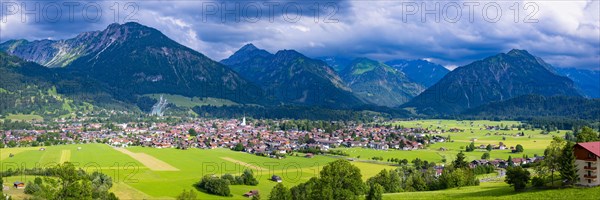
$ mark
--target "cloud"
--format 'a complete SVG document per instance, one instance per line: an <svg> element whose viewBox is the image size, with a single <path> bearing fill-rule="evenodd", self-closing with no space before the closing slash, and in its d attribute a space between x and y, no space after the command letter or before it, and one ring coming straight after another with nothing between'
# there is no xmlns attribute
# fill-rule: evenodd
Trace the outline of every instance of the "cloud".
<svg viewBox="0 0 600 200"><path fill-rule="evenodd" d="M524 49L558 67L570 67L600 69L600 63L600 5L600 1L496 1L332 1L229 1L183 1L135 1L133 7L122 1L107 1L97 2L103 10L101 19L93 22L85 21L82 9L87 2L81 2L82 6L75 11L75 21L63 19L57 22L21 23L19 15L10 15L3 11L2 17L7 19L0 23L0 41L11 39L58 39L72 37L80 32L99 30L114 22L136 21L158 29L171 38L216 60L226 58L246 43L253 43L272 52L283 49L295 49L310 56L341 56L368 57L382 61L401 58L412 59L428 58L445 66L460 66L513 48ZM119 17L114 16L114 3L118 3ZM127 19L127 14L133 14ZM31 4L31 0L24 3Z"/></svg>

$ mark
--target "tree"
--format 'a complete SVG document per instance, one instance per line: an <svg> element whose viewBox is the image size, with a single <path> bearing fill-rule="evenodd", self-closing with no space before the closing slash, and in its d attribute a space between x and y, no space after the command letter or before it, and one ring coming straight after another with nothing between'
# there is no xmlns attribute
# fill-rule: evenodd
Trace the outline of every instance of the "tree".
<svg viewBox="0 0 600 200"><path fill-rule="evenodd" d="M517 167L508 167L507 169L505 181L507 183L514 187L515 191L519 191L525 189L527 183L529 182L530 178L530 172L523 168L519 166Z"/></svg>
<svg viewBox="0 0 600 200"><path fill-rule="evenodd" d="M258 185L259 182L258 181L253 175L253 172L251 170L247 169L246 169L241 176L243 181L243 184L246 185Z"/></svg>
<svg viewBox="0 0 600 200"><path fill-rule="evenodd" d="M573 185L578 178L577 169L575 162L576 159L573 150L573 143L569 141L565 145L562 151L562 154L560 158L560 165L559 169L562 181L563 180L564 185Z"/></svg>
<svg viewBox="0 0 600 200"><path fill-rule="evenodd" d="M489 159L490 157L490 153L488 152L487 152L483 153L483 155L481 157L481 159Z"/></svg>
<svg viewBox="0 0 600 200"><path fill-rule="evenodd" d="M312 188L315 187L316 183L318 182L318 178L314 177L313 176L310 180L305 183L301 183L291 188L290 191L291 191L293 200L307 200L311 199L312 195Z"/></svg>
<svg viewBox="0 0 600 200"><path fill-rule="evenodd" d="M269 200L287 200L292 199L292 195L289 189L285 187L282 183L278 183L278 184L274 186L269 196Z"/></svg>
<svg viewBox="0 0 600 200"><path fill-rule="evenodd" d="M312 199L358 199L359 195L364 194L365 189L365 185L362 180L362 176L359 168L353 165L347 160L340 159L332 162L325 166L323 168L320 173L320 178L312 189Z"/></svg>
<svg viewBox="0 0 600 200"><path fill-rule="evenodd" d="M178 195L176 199L179 200L194 200L198 199L197 196L196 192L195 192L192 190L188 191L184 189L182 193Z"/></svg>
<svg viewBox="0 0 600 200"><path fill-rule="evenodd" d="M221 179L224 179L229 181L231 185L236 185L237 183L233 175L229 174L225 174L221 176Z"/></svg>
<svg viewBox="0 0 600 200"><path fill-rule="evenodd" d="M475 146L474 142L471 142L467 148L466 149L467 152L471 152L475 150Z"/></svg>
<svg viewBox="0 0 600 200"><path fill-rule="evenodd" d="M599 141L600 139L598 133L593 130L592 128L586 126L581 129L581 130L577 135L577 141L578 143L587 142Z"/></svg>
<svg viewBox="0 0 600 200"><path fill-rule="evenodd" d="M512 167L515 166L514 161L513 161L511 156L509 154L508 161L508 167Z"/></svg>
<svg viewBox="0 0 600 200"><path fill-rule="evenodd" d="M491 144L488 144L486 147L487 152L488 151L492 151L493 148Z"/></svg>
<svg viewBox="0 0 600 200"><path fill-rule="evenodd" d="M83 179L83 172L76 170L74 164L68 162L57 166L55 170L61 186L58 190L56 198L59 199L92 199L92 188L91 181L87 179Z"/></svg>
<svg viewBox="0 0 600 200"><path fill-rule="evenodd" d="M23 193L33 195L41 191L42 190L41 185L35 184L37 183L31 183L33 182L29 181L26 186Z"/></svg>
<svg viewBox="0 0 600 200"><path fill-rule="evenodd" d="M515 148L515 152L518 153L525 151L524 150L523 146L521 144L517 144Z"/></svg>
<svg viewBox="0 0 600 200"><path fill-rule="evenodd" d="M372 185L371 185L370 189L366 197L366 200L382 200L382 197L384 189L383 186L380 185L376 183Z"/></svg>
<svg viewBox="0 0 600 200"><path fill-rule="evenodd" d="M554 185L554 172L558 171L560 167L560 162L562 155L562 147L564 146L565 142L564 140L558 137L554 137L553 140L544 152L544 158L540 167L546 168L546 170L539 170L542 171L548 171L551 173L551 177L552 185Z"/></svg>
<svg viewBox="0 0 600 200"><path fill-rule="evenodd" d="M222 196L231 196L231 194L229 186L230 184L228 180L219 178L213 175L205 175L202 179L201 181L194 185L198 188L202 189L208 193L217 195Z"/></svg>
<svg viewBox="0 0 600 200"><path fill-rule="evenodd" d="M385 169L381 171L378 174L373 177L372 177L367 180L367 184L373 186L371 185L377 184L383 187L384 189L384 193L395 193L400 191L401 187L402 181L399 175L395 170L391 170L388 172L389 171Z"/></svg>
<svg viewBox="0 0 600 200"><path fill-rule="evenodd" d="M243 151L245 149L242 143L237 143L233 149L235 151Z"/></svg>
<svg viewBox="0 0 600 200"><path fill-rule="evenodd" d="M468 162L465 160L466 158L463 152L461 150L457 155L456 159L453 162L454 167L458 169L459 168L467 168L468 166Z"/></svg>
<svg viewBox="0 0 600 200"><path fill-rule="evenodd" d="M188 133L189 135L194 137L198 135L195 129L191 128L188 130Z"/></svg>

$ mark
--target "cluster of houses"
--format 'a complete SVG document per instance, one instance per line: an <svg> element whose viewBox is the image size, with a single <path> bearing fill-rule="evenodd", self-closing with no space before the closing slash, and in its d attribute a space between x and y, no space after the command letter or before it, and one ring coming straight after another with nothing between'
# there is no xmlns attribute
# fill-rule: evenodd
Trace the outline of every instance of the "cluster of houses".
<svg viewBox="0 0 600 200"><path fill-rule="evenodd" d="M479 159L481 160L474 160L468 165L472 168L474 168L478 166L483 166L488 165L492 166L496 168L504 168L508 167L510 161L501 159L488 160L484 159ZM511 159L515 166L520 166L529 163L541 162L544 158L543 156L537 156L539 157L523 158L513 158Z"/></svg>
<svg viewBox="0 0 600 200"><path fill-rule="evenodd" d="M177 148L181 149L194 148L235 148L240 143L243 147L243 151L256 154L283 154L304 148L317 148L323 150L340 146L369 148L385 150L389 149L410 150L420 149L429 144L441 142L446 142L447 138L441 135L444 131L414 128L375 127L359 125L350 125L338 130L327 133L323 130L315 128L311 130L279 130L276 125L285 121L275 121L275 125L270 126L265 123L248 123L244 120L230 119L197 119L193 121L172 124L166 123L129 123L113 125L111 130L106 124L98 123L68 122L60 123L55 129L45 130L18 130L0 131L2 138L1 142L7 145L11 143L17 146L33 146L37 142L42 142L49 139L45 135L53 133L52 141L58 141L63 144L99 142L118 147L125 147L134 145L158 148ZM447 130L453 132L459 130Z"/></svg>

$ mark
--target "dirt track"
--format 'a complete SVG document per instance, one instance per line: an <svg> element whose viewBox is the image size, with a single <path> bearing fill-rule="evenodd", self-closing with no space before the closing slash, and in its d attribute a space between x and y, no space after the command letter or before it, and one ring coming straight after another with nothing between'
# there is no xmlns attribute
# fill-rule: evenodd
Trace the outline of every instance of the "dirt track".
<svg viewBox="0 0 600 200"><path fill-rule="evenodd" d="M233 159L234 158L224 157L219 157L222 159L231 162L239 164L242 166L252 169L257 170L267 170L267 169L247 163Z"/></svg>
<svg viewBox="0 0 600 200"><path fill-rule="evenodd" d="M113 148L116 150L122 153L126 154L135 159L147 167L151 170L156 171L178 171L180 170L176 168L167 163L147 154L143 153L135 153L128 150L124 148Z"/></svg>

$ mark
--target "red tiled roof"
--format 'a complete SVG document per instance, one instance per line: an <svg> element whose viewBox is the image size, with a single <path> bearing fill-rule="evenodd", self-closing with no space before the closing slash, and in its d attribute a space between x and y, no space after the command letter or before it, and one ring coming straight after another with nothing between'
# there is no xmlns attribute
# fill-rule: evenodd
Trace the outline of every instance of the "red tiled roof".
<svg viewBox="0 0 600 200"><path fill-rule="evenodd" d="M581 146L582 147L591 152L597 156L600 156L600 142L588 142L586 143L578 143L577 145Z"/></svg>

